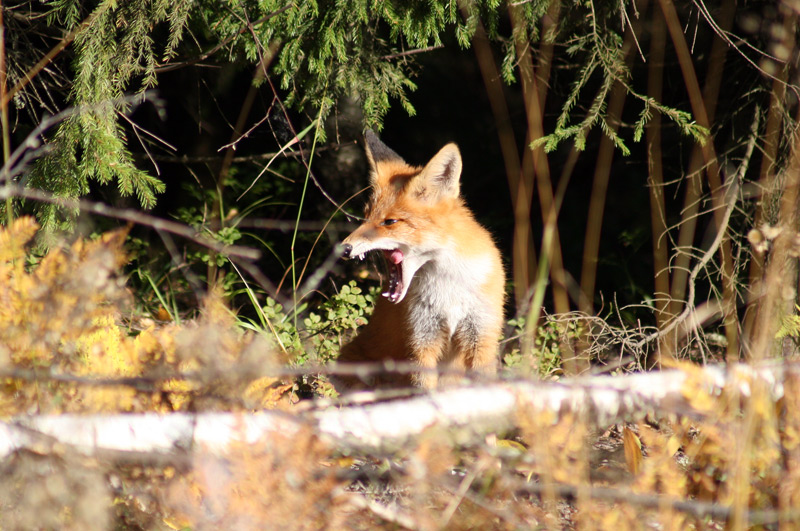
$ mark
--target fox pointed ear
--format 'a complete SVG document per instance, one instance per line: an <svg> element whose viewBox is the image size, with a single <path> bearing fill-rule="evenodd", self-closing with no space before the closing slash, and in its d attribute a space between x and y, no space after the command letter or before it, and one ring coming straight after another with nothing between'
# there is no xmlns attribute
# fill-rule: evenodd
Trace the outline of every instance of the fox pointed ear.
<svg viewBox="0 0 800 531"><path fill-rule="evenodd" d="M367 130L364 135L366 152L372 173L373 177L378 174L378 166L383 163L389 162L404 163L406 162L395 152L390 148L384 144L372 130Z"/></svg>
<svg viewBox="0 0 800 531"><path fill-rule="evenodd" d="M460 190L460 177L462 169L462 160L459 149L453 142L443 147L428 163L415 179L415 186L417 195L422 198L442 199L447 197L454 198L459 196Z"/></svg>

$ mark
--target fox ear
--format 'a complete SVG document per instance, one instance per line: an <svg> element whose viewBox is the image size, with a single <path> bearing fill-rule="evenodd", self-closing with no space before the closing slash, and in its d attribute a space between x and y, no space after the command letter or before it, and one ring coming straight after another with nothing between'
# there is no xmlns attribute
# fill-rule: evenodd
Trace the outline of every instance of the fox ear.
<svg viewBox="0 0 800 531"><path fill-rule="evenodd" d="M364 135L365 141L365 149L373 178L378 174L378 165L388 162L393 162L405 164L405 161L395 152L390 148L384 144L372 130L367 130Z"/></svg>
<svg viewBox="0 0 800 531"><path fill-rule="evenodd" d="M453 142L445 146L431 159L418 176L414 179L416 192L421 198L442 199L447 197L452 198L458 197L460 192L460 177L462 169L462 160L459 149Z"/></svg>

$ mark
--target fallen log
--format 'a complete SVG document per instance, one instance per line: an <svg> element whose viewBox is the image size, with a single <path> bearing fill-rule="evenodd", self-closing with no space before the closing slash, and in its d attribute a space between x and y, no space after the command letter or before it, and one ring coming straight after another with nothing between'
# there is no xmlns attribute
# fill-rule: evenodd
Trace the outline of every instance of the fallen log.
<svg viewBox="0 0 800 531"><path fill-rule="evenodd" d="M164 455L189 452L199 448L216 453L224 453L232 442L254 442L278 431L289 434L305 425L342 451L375 452L389 451L409 443L430 430L436 430L460 444L478 441L487 434L512 428L519 415L547 412L554 418L567 413L577 415L599 428L620 422L638 420L649 414L703 415L693 408L691 398L699 389L716 396L724 387L736 389L745 398L758 385L768 391L775 401L783 396L783 383L789 374L800 375L800 364L787 362L776 362L751 366L746 365L697 367L688 366L678 369L618 376L581 377L558 382L512 381L472 385L435 391L410 398L343 407L315 406L298 413L267 411L248 413L209 412L205 413L86 415L69 414L16 417L0 422L0 458L22 449L43 450L56 444L66 445L88 455L104 452L154 453Z"/></svg>

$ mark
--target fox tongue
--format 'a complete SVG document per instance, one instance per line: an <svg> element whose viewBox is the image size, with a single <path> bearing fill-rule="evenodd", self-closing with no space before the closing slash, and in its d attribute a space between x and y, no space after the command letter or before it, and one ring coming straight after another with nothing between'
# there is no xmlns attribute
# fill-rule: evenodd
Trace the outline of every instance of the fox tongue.
<svg viewBox="0 0 800 531"><path fill-rule="evenodd" d="M389 282L388 289L382 295L392 302L398 302L403 289L402 276L402 262L404 258L402 251L397 249L390 251L383 251L388 264L389 274Z"/></svg>
<svg viewBox="0 0 800 531"><path fill-rule="evenodd" d="M401 263L404 257L402 251L397 249L390 251L384 251L386 258L392 263L398 265Z"/></svg>

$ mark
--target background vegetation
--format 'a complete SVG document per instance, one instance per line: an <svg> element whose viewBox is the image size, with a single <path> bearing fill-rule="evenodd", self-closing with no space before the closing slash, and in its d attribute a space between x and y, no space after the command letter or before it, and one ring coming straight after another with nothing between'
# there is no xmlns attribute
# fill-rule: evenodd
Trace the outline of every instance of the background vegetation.
<svg viewBox="0 0 800 531"><path fill-rule="evenodd" d="M502 352L506 376L555 378L584 372L650 369L684 360L700 363L794 357L797 339L800 161L797 157L797 6L792 2L685 2L433 1L200 2L55 0L1 4L0 90L3 162L0 183L0 360L3 414L291 409L299 399L335 395L325 376L341 345L368 316L378 280L372 270L339 263L336 246L360 214L366 167L358 142L365 127L379 129L385 142L412 162L424 162L447 141L457 141L464 155L463 196L503 249L509 275L508 324ZM199 484L205 461L180 472L159 466L145 471L52 456L15 455L3 465L16 481L8 498L32 499L25 488L56 501L53 514L2 513L20 527L96 524L147 528L214 525L208 508L220 502L231 522L260 522L313 497L324 501L291 526L353 526L352 514L393 525L429 527L588 525L590 513L635 526L640 514L624 496L605 498L586 487L612 484L650 494L710 502L717 512L648 506L669 526L732 524L796 521L796 490L796 425L790 392L778 409L716 396L714 422L693 424L685 418L592 434L580 419L523 421L511 447L536 463L508 462L496 447L448 448L434 471L435 440L382 463L358 456L356 478L319 472L340 457L308 435L264 451L245 447L235 463L258 464L231 471L231 481L241 487L274 473L274 505L239 505ZM599 477L586 446L603 438L646 462L626 461L624 479ZM393 518L370 505L327 513L341 491L408 508L437 507L411 521ZM70 496L85 475L98 490L99 506L84 507ZM33 487L48 469L61 470L62 487ZM129 491L159 485L150 507ZM467 471L456 486L447 477L453 469ZM543 424L553 437L536 443ZM540 493L532 486L560 484Z"/></svg>

